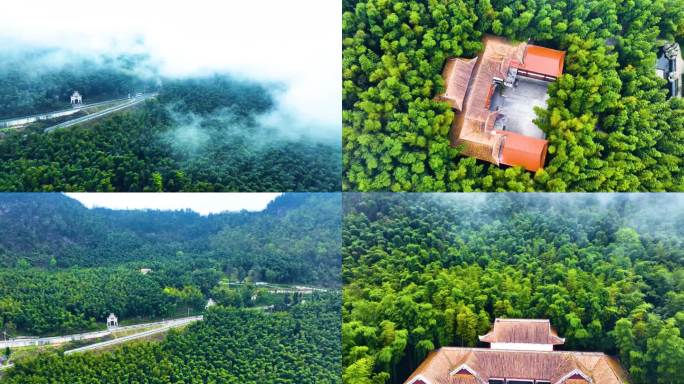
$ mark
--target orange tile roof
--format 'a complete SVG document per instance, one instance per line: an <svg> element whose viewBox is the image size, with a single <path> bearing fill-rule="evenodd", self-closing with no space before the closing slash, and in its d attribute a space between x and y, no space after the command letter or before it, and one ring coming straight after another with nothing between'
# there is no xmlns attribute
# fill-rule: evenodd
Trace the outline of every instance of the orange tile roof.
<svg viewBox="0 0 684 384"><path fill-rule="evenodd" d="M501 319L497 318L494 323L493 329L487 334L479 337L480 341L488 343L521 343L544 344L560 345L564 344L564 339L557 336L556 331L552 328L548 319Z"/></svg>
<svg viewBox="0 0 684 384"><path fill-rule="evenodd" d="M484 36L483 41L484 49L482 53L477 59L465 98L461 112L456 115L451 132L453 145L464 145L463 154L499 165L499 153L504 137L493 132L496 119L499 114L495 111L489 111L488 104L494 77L504 78L508 71L508 65L511 58L522 58L523 51L520 47L509 44L503 38L491 36Z"/></svg>
<svg viewBox="0 0 684 384"><path fill-rule="evenodd" d="M558 78L563 71L565 52L535 45L527 45L523 59L522 65L519 68L532 72Z"/></svg>
<svg viewBox="0 0 684 384"><path fill-rule="evenodd" d="M484 50L478 58L468 60L460 59L451 59L447 61L443 74L447 89L446 93L436 98L449 102L452 107L460 112L455 117L450 134L453 146L463 145L462 155L474 157L497 165L501 163L513 166L521 165L532 172L544 166L547 146L545 140L533 138L526 140L514 137L509 133L494 130L494 124L501 113L489 110L489 102L492 94L494 78L505 79L511 63L522 63L528 47L525 43L514 45L502 38L494 36L484 36L483 41ZM535 69L538 58L537 49L532 49L531 63ZM506 136L511 140L506 144ZM523 138L527 136L518 135Z"/></svg>
<svg viewBox="0 0 684 384"><path fill-rule="evenodd" d="M514 132L504 131L496 131L505 137L500 156L500 163L512 166L522 166L529 171L535 172L544 166L548 145L547 140L526 136Z"/></svg>
<svg viewBox="0 0 684 384"><path fill-rule="evenodd" d="M592 352L495 350L476 348L460 348L444 347L432 352L405 382L405 384L415 384L418 378L426 384L485 384L492 378L549 380L552 384L572 384L576 378L587 377L591 379L593 384L627 384L627 376L614 359L602 353ZM466 367L475 375L453 375L452 371Z"/></svg>

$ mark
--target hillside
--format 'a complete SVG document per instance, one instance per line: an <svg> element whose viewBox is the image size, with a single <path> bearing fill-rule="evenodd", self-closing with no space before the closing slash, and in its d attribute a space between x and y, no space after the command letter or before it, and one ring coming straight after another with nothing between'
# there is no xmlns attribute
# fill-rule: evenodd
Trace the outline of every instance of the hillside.
<svg viewBox="0 0 684 384"><path fill-rule="evenodd" d="M93 58L76 56L66 57L65 53L55 49L33 49L16 52L11 50L3 53L3 60L0 64L0 120L70 108L69 98L75 90L88 96L86 101L91 103L110 99L123 98L135 93L157 88L158 84L156 72L145 55L122 55Z"/></svg>
<svg viewBox="0 0 684 384"><path fill-rule="evenodd" d="M338 288L340 284L340 194L304 194L282 194L261 212L231 212L202 216L190 211L118 211L106 209L88 209L63 194L0 194L0 266L0 326L11 329L13 334L24 332L42 334L90 329L114 310L123 318L168 316L187 309L202 309L208 298L213 296L219 303L232 303L234 294L261 295L267 304L276 299L252 287L235 289L222 285L221 281L299 284ZM140 268L153 269L149 274L139 273Z"/></svg>
<svg viewBox="0 0 684 384"><path fill-rule="evenodd" d="M189 258L207 259L219 264L225 269L238 268L244 270L243 277L250 271L263 275L274 273L279 277L272 282L334 283L340 266L339 253L339 209L340 196L336 194L285 194L273 201L263 212L232 212L203 216L191 211L119 211L99 208L90 211L78 202L62 194L0 194L0 226L4 235L0 238L0 266L13 267L22 259L33 267L46 268L53 257L57 268L76 266L113 266L130 262L157 262L174 261L179 251ZM285 266L298 263L302 268L296 275L288 276Z"/></svg>
<svg viewBox="0 0 684 384"><path fill-rule="evenodd" d="M656 383L663 384L682 383L684 352L684 247L683 239L684 200L678 195L622 195L474 194L442 196L437 194L345 194L345 216L343 230L343 276L344 288L343 327L344 383L402 383L432 349L442 346L480 346L477 336L487 333L495 317L550 319L551 323L566 340L563 350L599 351L618 356L622 365L629 370L634 384Z"/></svg>
<svg viewBox="0 0 684 384"><path fill-rule="evenodd" d="M209 191L335 191L340 189L340 147L337 139L313 139L301 130L294 121L270 122L271 114L277 113L277 92L272 85L236 79L226 74L184 78L153 78L154 86L133 85L146 80L137 76L139 63L128 69L115 62L106 65L90 63L76 78L65 80L61 70L46 68L44 77L26 73L9 75L0 69L0 84L7 84L0 97L27 99L25 108L16 105L18 112L26 113L61 107L66 97L52 93L73 89L78 83L87 102L128 96L122 90L130 88L137 90L158 91L158 97L138 106L46 134L43 130L55 123L40 121L21 129L7 128L0 130L0 191ZM55 82L52 91L43 90L45 75ZM8 101L8 108L17 103Z"/></svg>
<svg viewBox="0 0 684 384"><path fill-rule="evenodd" d="M98 382L117 383L228 383L259 382L291 384L340 384L340 304L339 297L330 297L317 302L297 305L287 311L273 314L265 314L252 310L220 308L208 311L206 320L195 324L183 331L173 331L160 343L142 342L100 354L90 353L64 356L56 353L43 353L25 363L19 363L0 382L10 384Z"/></svg>

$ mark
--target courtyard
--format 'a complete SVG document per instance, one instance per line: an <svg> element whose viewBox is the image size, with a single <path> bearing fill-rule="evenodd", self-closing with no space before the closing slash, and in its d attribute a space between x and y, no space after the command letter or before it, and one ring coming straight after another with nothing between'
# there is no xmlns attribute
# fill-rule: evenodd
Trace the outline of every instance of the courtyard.
<svg viewBox="0 0 684 384"><path fill-rule="evenodd" d="M546 108L548 82L546 81L529 78L518 77L513 87L498 86L492 97L490 107L490 111L496 111L500 112L502 116L497 123L496 129L513 132L526 136L541 139L545 139L545 134L533 121L537 117L534 111L534 107Z"/></svg>

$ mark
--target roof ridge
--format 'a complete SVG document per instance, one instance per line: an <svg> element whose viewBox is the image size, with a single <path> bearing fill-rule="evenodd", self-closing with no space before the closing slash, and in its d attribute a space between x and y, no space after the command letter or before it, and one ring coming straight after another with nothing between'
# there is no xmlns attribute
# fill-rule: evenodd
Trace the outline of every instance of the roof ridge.
<svg viewBox="0 0 684 384"><path fill-rule="evenodd" d="M458 366L465 364L472 355L474 352L472 348L463 352L466 352L459 360L455 361L453 365Z"/></svg>
<svg viewBox="0 0 684 384"><path fill-rule="evenodd" d="M557 354L592 355L611 357L603 352L597 351L582 351L560 350L545 351L527 350L503 349L480 348L474 347L462 347L444 346L434 350L437 351L444 349L447 350L460 350L492 352L503 352L526 353L555 354Z"/></svg>
<svg viewBox="0 0 684 384"><path fill-rule="evenodd" d="M615 377L616 378L620 380L622 380L624 377L623 373L627 373L625 372L616 372L616 371L613 366L610 362L606 361L606 364ZM612 357L608 355L604 355L603 358L605 359L609 359L609 360L613 359Z"/></svg>
<svg viewBox="0 0 684 384"><path fill-rule="evenodd" d="M578 360L575 354L571 354L570 357L572 358L574 365L575 363L576 368L588 375L590 375L593 379L593 371L596 366L596 364L589 369L587 366ZM599 358L601 357L600 355Z"/></svg>

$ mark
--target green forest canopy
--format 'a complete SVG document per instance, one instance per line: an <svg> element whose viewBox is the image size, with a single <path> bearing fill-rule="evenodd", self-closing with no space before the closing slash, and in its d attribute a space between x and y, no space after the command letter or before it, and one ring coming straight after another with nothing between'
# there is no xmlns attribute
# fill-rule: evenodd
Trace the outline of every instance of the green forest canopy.
<svg viewBox="0 0 684 384"><path fill-rule="evenodd" d="M165 340L159 343L142 342L103 353L86 353L63 356L56 353L44 353L26 362L17 364L0 382L10 384L128 383L151 384L179 383L228 384L246 383L331 384L341 383L340 332L340 298L335 294L321 300L297 305L287 311L268 314L253 310L218 307L209 311L204 321L193 324L183 331L171 331Z"/></svg>
<svg viewBox="0 0 684 384"><path fill-rule="evenodd" d="M424 194L345 194L343 233L343 346L344 382L350 384L402 383L432 349L442 346L480 346L477 336L487 333L495 317L548 319L566 341L563 350L602 351L619 357L621 364L629 371L634 384L668 384L684 382L684 216L684 198L675 195L493 194L470 194L451 196Z"/></svg>
<svg viewBox="0 0 684 384"><path fill-rule="evenodd" d="M684 99L666 99L665 81L655 75L654 68L659 39L684 41L684 3L679 0L586 0L566 1L480 0L430 1L344 0L343 5L343 189L355 191L387 190L400 191L684 191ZM567 51L564 75L549 87L548 110L538 110L537 124L546 134L549 144L547 167L532 174L519 167L506 169L471 158L460 157L458 148L450 147L447 135L454 115L446 103L433 101L434 96L444 91L441 69L447 57L474 57L481 48L480 40L485 32L518 41L532 39L535 43Z"/></svg>
<svg viewBox="0 0 684 384"><path fill-rule="evenodd" d="M308 284L335 288L340 286L341 257L340 252L340 194L287 193L275 199L261 212L232 212L202 216L190 211L118 211L106 209L87 209L75 200L60 194L0 194L0 228L4 228L0 243L0 328L13 333L44 334L61 333L93 328L114 310L121 318L169 316L184 308L202 309L209 296L221 303L239 306L233 296L244 292L254 293L253 289L245 291L219 289L220 280L301 284ZM144 275L138 271L142 268L152 269L152 273Z"/></svg>
<svg viewBox="0 0 684 384"><path fill-rule="evenodd" d="M22 65L0 64L0 116L18 116L68 107L68 96L75 89L81 90L88 102L125 97L137 91L159 91L159 97L141 106L81 125L45 134L42 129L53 123L38 122L22 130L6 129L0 133L0 191L274 191L338 191L341 187L340 147L338 142L306 138L289 138L282 131L295 132L297 127L265 127L259 118L277 108L273 86L235 79L227 75L174 79L140 77L138 73L146 64L144 58L126 56L101 63L86 61L64 68L41 67L30 72L39 58L21 56Z"/></svg>

